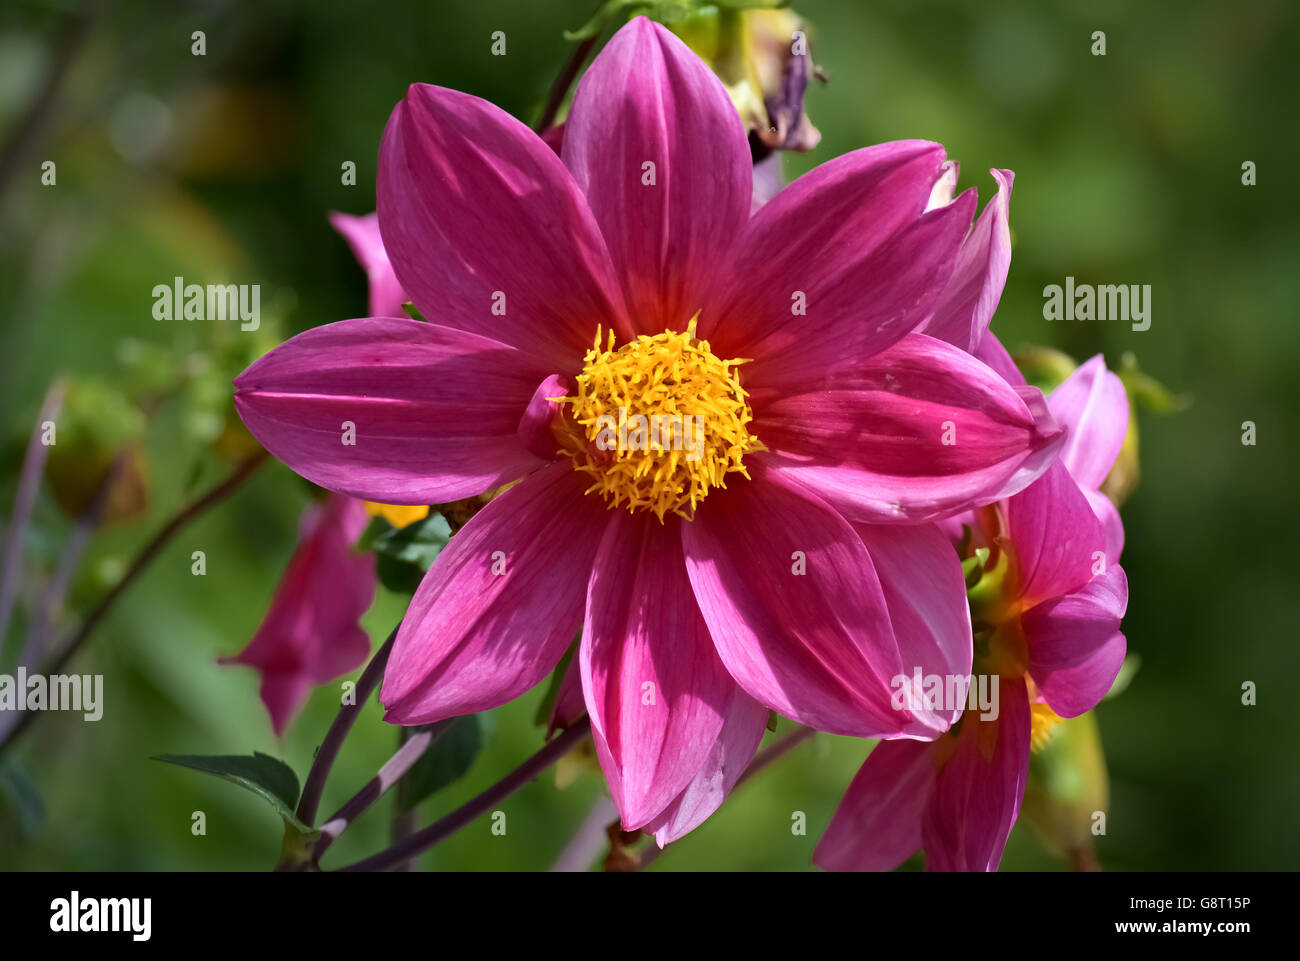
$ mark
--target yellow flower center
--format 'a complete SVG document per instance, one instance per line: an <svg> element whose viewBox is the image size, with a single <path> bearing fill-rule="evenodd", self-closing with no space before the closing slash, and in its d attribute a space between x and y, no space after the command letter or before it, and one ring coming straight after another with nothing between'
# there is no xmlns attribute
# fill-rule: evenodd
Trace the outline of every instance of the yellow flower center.
<svg viewBox="0 0 1300 961"><path fill-rule="evenodd" d="M563 445L577 470L589 474L593 482L587 493L598 492L611 507L653 511L661 522L669 511L691 521L696 507L714 487L726 488L726 475L735 471L748 479L743 456L765 448L748 428L753 418L736 369L746 360L721 360L711 352L709 342L695 338L696 318L692 318L686 331L667 331L654 336L642 335L616 349L612 330L602 350L600 328L577 379L577 397L555 398L569 404L571 421L582 429L582 442Z"/></svg>

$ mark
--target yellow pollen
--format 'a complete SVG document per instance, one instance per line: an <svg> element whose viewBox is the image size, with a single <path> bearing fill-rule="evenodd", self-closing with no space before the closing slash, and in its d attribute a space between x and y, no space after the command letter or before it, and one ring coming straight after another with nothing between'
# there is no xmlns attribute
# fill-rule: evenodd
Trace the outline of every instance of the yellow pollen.
<svg viewBox="0 0 1300 961"><path fill-rule="evenodd" d="M726 488L726 475L734 471L749 479L743 456L765 448L748 428L753 418L736 369L745 359L721 360L712 353L709 342L695 338L697 314L683 332L667 331L654 336L642 335L616 349L614 331L610 331L603 349L600 328L577 379L577 397L554 398L569 405L568 415L583 435L562 446L577 470L589 474L593 482L586 493L598 492L611 507L653 511L661 522L669 511L691 521L696 508L712 488Z"/></svg>
<svg viewBox="0 0 1300 961"><path fill-rule="evenodd" d="M1063 719L1058 715L1045 703L1031 703L1031 750L1036 753L1044 747L1051 738L1057 725L1061 724Z"/></svg>

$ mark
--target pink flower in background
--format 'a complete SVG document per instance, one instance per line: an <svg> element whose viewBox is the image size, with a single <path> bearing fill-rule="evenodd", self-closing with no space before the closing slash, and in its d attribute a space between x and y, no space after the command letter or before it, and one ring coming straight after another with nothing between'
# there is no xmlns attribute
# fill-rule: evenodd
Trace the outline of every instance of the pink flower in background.
<svg viewBox="0 0 1300 961"><path fill-rule="evenodd" d="M1118 540L1090 499L1116 459L1127 428L1129 409L1123 387L1098 356L1079 368L1048 400L1053 413L1069 430L1065 451L1039 480L998 506L976 512L977 538L994 552L984 581L972 592L971 609L976 645L975 672L1000 675L999 717L987 720L968 710L954 731L932 743L896 741L877 744L849 788L813 856L816 864L831 870L888 870L924 848L928 870L995 870L1023 797L1031 748L1044 744L1061 718L1078 716L1096 705L1109 690L1124 659L1126 643L1119 626L1128 601L1127 579L1118 562Z"/></svg>
<svg viewBox="0 0 1300 961"><path fill-rule="evenodd" d="M376 581L374 554L353 552L353 546L367 524L366 510L359 501L336 493L306 509L300 528L300 540L274 596L269 611L249 645L237 655L221 659L223 664L242 664L256 668L262 674L261 697L270 714L275 733L281 736L312 688L353 670L365 660L370 650L370 639L358 622L373 601Z"/></svg>
<svg viewBox="0 0 1300 961"><path fill-rule="evenodd" d="M318 485L393 505L445 503L509 485L453 537L419 587L396 639L381 695L389 720L411 725L493 708L525 692L553 670L581 625L578 671L597 751L625 827L653 830L662 843L689 830L716 807L755 752L770 708L810 726L857 736L935 738L956 713L894 710L889 680L899 672L967 673L972 650L960 565L949 543L926 521L1016 494L1043 472L1063 440L1036 392L1018 392L963 349L914 331L940 304L974 213L973 194L926 209L945 159L940 145L912 140L859 150L821 165L750 216L752 168L743 128L718 79L669 32L639 17L617 33L584 76L564 129L562 159L525 126L489 103L456 91L416 84L392 114L380 149L378 223L397 278L429 322L376 318L341 321L298 335L239 375L235 403L246 425L271 452ZM601 443L620 407L632 415L699 414L703 427L697 452ZM342 443L344 424L355 425L355 444Z"/></svg>
<svg viewBox="0 0 1300 961"><path fill-rule="evenodd" d="M355 216L335 212L329 215L330 223L338 233L344 237L368 279L370 317L406 317L403 305L411 300L403 290L393 270L380 235L377 213Z"/></svg>

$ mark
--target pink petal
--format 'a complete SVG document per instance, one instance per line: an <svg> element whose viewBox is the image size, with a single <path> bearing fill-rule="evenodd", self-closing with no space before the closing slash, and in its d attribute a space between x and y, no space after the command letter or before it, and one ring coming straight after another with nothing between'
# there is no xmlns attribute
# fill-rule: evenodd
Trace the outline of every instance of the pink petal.
<svg viewBox="0 0 1300 961"><path fill-rule="evenodd" d="M936 525L854 525L871 557L889 609L889 616L904 664L925 674L936 674L946 678L970 676L973 657L973 639L964 577L959 556L945 534ZM935 705L935 730L945 730L963 711L963 703L946 707Z"/></svg>
<svg viewBox="0 0 1300 961"><path fill-rule="evenodd" d="M662 525L652 514L612 513L592 569L584 631L579 654L593 737L605 744L602 760L607 780L620 786L614 794L626 830L637 829L666 808L700 772L720 731L734 685L716 654L690 588L683 560L678 517Z"/></svg>
<svg viewBox="0 0 1300 961"><path fill-rule="evenodd" d="M1023 386L1026 382L1014 361L996 336L990 331L985 331L973 355L993 369L1009 383L1014 386Z"/></svg>
<svg viewBox="0 0 1300 961"><path fill-rule="evenodd" d="M990 170L998 185L997 195L987 205L961 246L953 273L931 318L919 329L930 335L947 341L964 350L973 352L987 329L1000 299L1009 270L1011 256L1009 222L1009 202L1014 173L1009 170Z"/></svg>
<svg viewBox="0 0 1300 961"><path fill-rule="evenodd" d="M378 171L378 215L384 243L399 280L428 320L487 336L533 354L550 371L576 371L599 323L630 335L608 252L579 188L554 152L523 124L487 101L445 88L416 84L396 107L383 134Z"/></svg>
<svg viewBox="0 0 1300 961"><path fill-rule="evenodd" d="M552 428L557 419L562 416L563 403L553 398L572 396L576 390L576 384L572 378L566 375L550 375L535 390L519 423L517 433L520 443L538 458L549 460L556 456L557 444Z"/></svg>
<svg viewBox="0 0 1300 961"><path fill-rule="evenodd" d="M568 462L557 462L530 476L491 501L450 540L418 588L400 628L380 691L388 722L415 725L494 708L531 688L555 667L579 629L587 583L602 528L611 516L599 498L582 496L586 481Z"/></svg>
<svg viewBox="0 0 1300 961"><path fill-rule="evenodd" d="M519 421L545 371L524 353L476 335L415 320L372 318L337 322L300 333L260 359L236 378L235 406L247 428L271 453L313 483L367 500L393 504L439 504L478 494L533 470L542 463L525 449L518 438ZM344 444L348 424L353 426L355 444Z"/></svg>
<svg viewBox="0 0 1300 961"><path fill-rule="evenodd" d="M1073 592L1081 588L1107 565L1105 532L1084 495L1063 464L1058 461L1038 481L1006 503L1007 532L1015 551L1019 570L1020 597L1026 607Z"/></svg>
<svg viewBox="0 0 1300 961"><path fill-rule="evenodd" d="M834 733L868 737L895 736L934 737L933 717L893 708L891 681L900 674L911 674L912 664L905 665L890 625L887 604L868 551L850 524L812 493L755 468L753 482L736 481L725 491L713 492L683 531L687 567L694 592L722 661L739 684L760 703L806 725Z"/></svg>
<svg viewBox="0 0 1300 961"><path fill-rule="evenodd" d="M1046 468L1063 437L1040 403L1038 418L1022 397L992 370L949 343L914 333L862 365L805 385L805 390L765 403L755 399L755 432L772 452L766 459L782 473L808 484L852 519L870 523L924 521L991 502L1027 485Z"/></svg>
<svg viewBox="0 0 1300 961"><path fill-rule="evenodd" d="M1128 602L1128 586L1123 568L1116 566L1095 577L1079 591L1041 603L1022 614L1022 624L1028 641L1030 662L1029 671L1043 698L1056 713L1063 717L1074 717L1094 707L1109 691L1125 657L1126 639L1119 629Z"/></svg>
<svg viewBox="0 0 1300 961"><path fill-rule="evenodd" d="M377 213L360 216L352 216L340 213L331 213L328 218L335 230L344 237L361 267L366 272L369 288L369 314L373 317L406 317L403 305L410 300L398 282L380 236Z"/></svg>
<svg viewBox="0 0 1300 961"><path fill-rule="evenodd" d="M709 338L718 356L754 358L745 369L746 387L804 384L833 367L850 367L893 344L929 315L950 275L959 245L970 224L976 198L969 192L950 205L923 214L927 198L943 161L943 147L929 142L906 141L859 150L827 162L785 188L757 212L738 241L732 266L720 275L699 321L699 336Z"/></svg>
<svg viewBox="0 0 1300 961"><path fill-rule="evenodd" d="M1125 541L1125 533L1119 511L1107 496L1099 491L1081 487L1094 513L1102 524L1105 534L1105 547L1107 560L1110 565L1118 564Z"/></svg>
<svg viewBox="0 0 1300 961"><path fill-rule="evenodd" d="M786 186L782 163L782 155L778 152L774 152L753 166L753 190L750 208L751 215L768 202Z"/></svg>
<svg viewBox="0 0 1300 961"><path fill-rule="evenodd" d="M881 742L875 746L854 778L836 810L829 826L813 853L812 862L827 871L888 871L900 865L921 848L923 818L935 780L936 743L897 740Z"/></svg>
<svg viewBox="0 0 1300 961"><path fill-rule="evenodd" d="M1000 678L999 717L994 721L981 720L974 712L965 715L955 750L939 770L922 826L927 871L996 871L1010 832L1018 815L1027 777L1030 749L1029 700L1024 682L1004 677Z"/></svg>
<svg viewBox="0 0 1300 961"><path fill-rule="evenodd" d="M752 162L742 122L720 81L682 41L660 25L638 16L620 29L593 62L581 82L565 127L562 158L587 197L622 282L629 311L640 331L654 334L669 328L680 331L703 304L702 295L723 255L745 224L751 201ZM648 164L653 164L654 184L648 186Z"/></svg>
<svg viewBox="0 0 1300 961"><path fill-rule="evenodd" d="M1123 384L1116 375L1107 370L1102 355L1097 354L1079 367L1051 393L1048 404L1056 420L1069 428L1069 434L1061 453L1061 459L1079 484L1086 489L1099 489L1120 452L1129 423L1129 403Z"/></svg>
<svg viewBox="0 0 1300 961"><path fill-rule="evenodd" d="M643 827L644 831L653 835L659 847L683 837L704 821L719 807L735 786L753 758L767 725L769 711L733 683L731 700L725 714L721 732L710 746L706 762L682 793L662 812Z"/></svg>
<svg viewBox="0 0 1300 961"><path fill-rule="evenodd" d="M280 736L313 687L329 681L359 666L369 654L370 640L358 622L373 600L376 580L374 555L354 552L352 548L368 521L361 502L335 493L323 503L312 505L304 515L301 539L278 586L266 616L247 648L222 662L255 666L262 674L261 697L271 716L275 733Z"/></svg>

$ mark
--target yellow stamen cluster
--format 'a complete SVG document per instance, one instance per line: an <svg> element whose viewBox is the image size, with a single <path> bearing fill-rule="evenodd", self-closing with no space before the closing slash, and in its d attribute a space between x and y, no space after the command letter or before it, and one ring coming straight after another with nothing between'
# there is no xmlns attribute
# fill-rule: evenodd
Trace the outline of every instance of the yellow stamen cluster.
<svg viewBox="0 0 1300 961"><path fill-rule="evenodd" d="M749 478L743 459L746 454L764 449L749 428L752 416L736 369L746 360L721 360L712 353L709 342L695 338L696 318L692 318L686 331L666 331L655 336L642 335L616 349L614 332L610 331L603 350L600 328L577 379L577 396L558 398L570 405L569 418L582 429L586 440L566 447L576 469L590 475L593 482L587 493L598 492L613 509L626 504L629 511L650 510L662 521L669 511L689 520L712 487L726 488L725 475L735 471Z"/></svg>
<svg viewBox="0 0 1300 961"><path fill-rule="evenodd" d="M1052 736L1056 727L1064 720L1045 703L1032 703L1030 719L1031 723L1031 751L1036 752L1044 748Z"/></svg>

